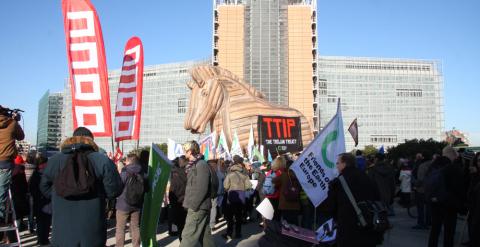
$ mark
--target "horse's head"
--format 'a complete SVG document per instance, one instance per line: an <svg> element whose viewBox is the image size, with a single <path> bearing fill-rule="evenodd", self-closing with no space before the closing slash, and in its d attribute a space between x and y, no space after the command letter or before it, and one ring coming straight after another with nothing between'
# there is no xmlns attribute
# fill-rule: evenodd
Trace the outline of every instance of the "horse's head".
<svg viewBox="0 0 480 247"><path fill-rule="evenodd" d="M191 91L189 106L184 122L184 128L191 131L193 133L203 133L207 125L215 116L221 107L223 102L224 93L219 81L214 67L208 66L200 66L191 70L192 80L187 83L187 85Z"/></svg>

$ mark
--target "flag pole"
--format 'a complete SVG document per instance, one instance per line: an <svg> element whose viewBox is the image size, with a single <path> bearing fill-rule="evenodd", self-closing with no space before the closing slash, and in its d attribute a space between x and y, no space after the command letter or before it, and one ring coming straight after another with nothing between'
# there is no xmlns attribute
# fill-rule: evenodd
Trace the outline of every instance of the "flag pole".
<svg viewBox="0 0 480 247"><path fill-rule="evenodd" d="M113 135L111 137L112 154L114 154L115 150L114 148L114 144Z"/></svg>

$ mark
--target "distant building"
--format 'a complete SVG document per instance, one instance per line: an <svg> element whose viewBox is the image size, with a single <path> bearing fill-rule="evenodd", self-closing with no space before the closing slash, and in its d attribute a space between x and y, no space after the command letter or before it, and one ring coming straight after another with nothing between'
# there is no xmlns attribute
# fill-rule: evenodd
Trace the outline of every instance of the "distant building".
<svg viewBox="0 0 480 247"><path fill-rule="evenodd" d="M420 60L402 59L320 56L318 61L319 75L318 84L314 92L314 99L318 106L319 123L320 129L324 127L336 112L338 98L340 97L345 130L354 119L358 118L359 149L366 145L382 146L393 146L403 142L407 139L425 139L432 138L438 141L443 140L444 117L443 80L441 62L433 60ZM345 132L347 150L351 150L355 146L348 132Z"/></svg>
<svg viewBox="0 0 480 247"><path fill-rule="evenodd" d="M62 136L62 125L63 121L62 116L64 107L63 104L64 100L62 92L54 93L50 93L48 90L42 97L39 102L38 112L37 131L37 150L41 152L46 151L58 151L61 142Z"/></svg>
<svg viewBox="0 0 480 247"><path fill-rule="evenodd" d="M167 143L168 137L180 143L190 140L198 140L200 135L194 135L184 129L183 124L188 105L190 95L190 91L187 87L187 83L191 78L188 70L197 65L204 65L210 62L199 60L157 65L145 66L144 70L143 85L142 117L141 122L139 146L148 146L152 143ZM112 113L112 122L114 121L115 107L118 91L121 70L112 70L108 75L110 95L110 101ZM64 138L72 135L73 129L70 84L67 80L65 87L65 127ZM112 151L112 138L99 137L94 140L99 146L108 152ZM136 141L129 140L122 142L123 144L124 153L134 149L136 145Z"/></svg>
<svg viewBox="0 0 480 247"><path fill-rule="evenodd" d="M317 107L313 101L313 91L317 78L317 65L316 0L225 0L214 0L213 13L213 65L222 67L229 70L265 94L268 100L273 103L287 105L302 112L308 120L313 129L317 129L314 112Z"/></svg>

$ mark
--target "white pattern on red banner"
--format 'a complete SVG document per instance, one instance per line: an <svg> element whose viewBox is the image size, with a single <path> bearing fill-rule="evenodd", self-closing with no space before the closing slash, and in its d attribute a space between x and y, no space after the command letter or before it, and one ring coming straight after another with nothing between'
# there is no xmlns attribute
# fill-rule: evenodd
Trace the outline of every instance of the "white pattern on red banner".
<svg viewBox="0 0 480 247"><path fill-rule="evenodd" d="M137 140L139 139L142 103L143 73L143 47L141 41L138 37L132 37L127 43L125 49L122 70L118 89L118 93L116 105L115 120L115 142L132 139Z"/></svg>
<svg viewBox="0 0 480 247"><path fill-rule="evenodd" d="M91 130L94 136L112 136L112 131L111 114L109 92L107 69L105 57L105 53L101 28L97 13L89 0L62 0L62 10L64 21L71 88L72 100L73 128L75 129L80 126L84 126Z"/></svg>

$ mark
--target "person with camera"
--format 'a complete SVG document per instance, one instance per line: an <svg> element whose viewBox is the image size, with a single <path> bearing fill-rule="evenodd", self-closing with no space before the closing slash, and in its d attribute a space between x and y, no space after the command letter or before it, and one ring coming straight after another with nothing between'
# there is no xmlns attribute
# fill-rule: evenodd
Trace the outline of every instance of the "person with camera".
<svg viewBox="0 0 480 247"><path fill-rule="evenodd" d="M14 165L13 160L17 155L17 151L15 141L18 140L23 140L25 136L23 130L18 122L21 118L20 114L15 112L11 113L9 109L0 106L0 226L5 225L6 211L6 202L11 179L12 169Z"/></svg>

